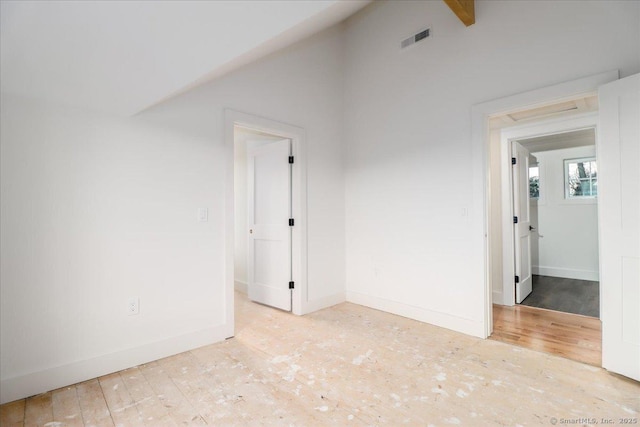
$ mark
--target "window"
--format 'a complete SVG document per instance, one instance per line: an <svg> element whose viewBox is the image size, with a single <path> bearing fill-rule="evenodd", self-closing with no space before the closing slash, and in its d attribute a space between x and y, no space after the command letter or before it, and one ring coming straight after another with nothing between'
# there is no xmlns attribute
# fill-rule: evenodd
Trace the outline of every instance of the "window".
<svg viewBox="0 0 640 427"><path fill-rule="evenodd" d="M540 199L540 185L539 166L535 165L529 167L529 197L532 199Z"/></svg>
<svg viewBox="0 0 640 427"><path fill-rule="evenodd" d="M576 198L593 198L597 196L597 167L595 158L588 158L565 160L565 198L569 199Z"/></svg>

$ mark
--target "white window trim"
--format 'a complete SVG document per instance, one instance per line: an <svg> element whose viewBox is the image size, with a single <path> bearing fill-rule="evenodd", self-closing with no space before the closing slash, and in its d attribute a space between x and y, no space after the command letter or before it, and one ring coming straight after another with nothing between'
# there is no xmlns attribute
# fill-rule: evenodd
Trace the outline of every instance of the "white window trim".
<svg viewBox="0 0 640 427"><path fill-rule="evenodd" d="M588 203L595 203L597 200L597 195L583 196L571 196L569 193L569 174L568 167L570 163L576 163L590 161L596 162L597 166L597 156L588 156L585 157L566 159L563 160L564 177L564 201L571 203L577 202Z"/></svg>

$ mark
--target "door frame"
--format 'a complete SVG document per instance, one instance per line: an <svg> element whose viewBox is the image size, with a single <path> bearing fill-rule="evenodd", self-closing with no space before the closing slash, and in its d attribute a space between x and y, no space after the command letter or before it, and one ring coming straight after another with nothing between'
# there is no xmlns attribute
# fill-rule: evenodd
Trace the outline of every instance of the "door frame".
<svg viewBox="0 0 640 427"><path fill-rule="evenodd" d="M491 253L489 235L491 231L489 222L490 196L490 180L489 148L490 138L488 122L489 117L508 113L515 110L530 109L546 105L550 103L573 99L579 96L585 96L597 92L600 86L619 79L619 70L613 70L602 73L542 88L505 97L472 106L472 181L472 207L474 212L472 229L482 231L475 234L470 243L478 252L483 254L482 273L482 282L484 290L484 297L481 301L483 317L482 322L484 339L490 336L493 331L492 288L491 279L489 275L492 257L497 255Z"/></svg>
<svg viewBox="0 0 640 427"><path fill-rule="evenodd" d="M262 117L230 109L224 109L224 133L226 165L225 178L225 289L226 323L234 329L234 253L235 239L234 224L235 220L234 199L234 127L239 126L291 140L294 163L291 186L292 196L292 209L295 225L292 230L292 260L293 280L295 284L292 294L292 313L299 315L304 314L307 297L307 204L306 141L304 129L298 127Z"/></svg>
<svg viewBox="0 0 640 427"><path fill-rule="evenodd" d="M502 234L503 298L502 305L511 306L515 305L515 286L514 279L515 275L514 256L515 252L514 241L515 237L512 217L514 216L513 206L514 202L513 193L513 184L511 160L512 154L511 142L521 139L532 138L575 131L585 129L595 129L597 138L598 111L568 117L546 120L533 123L505 128L501 131L501 140L500 144L501 154L501 192L502 224ZM486 202L490 205L489 197ZM489 246L491 241L487 238Z"/></svg>

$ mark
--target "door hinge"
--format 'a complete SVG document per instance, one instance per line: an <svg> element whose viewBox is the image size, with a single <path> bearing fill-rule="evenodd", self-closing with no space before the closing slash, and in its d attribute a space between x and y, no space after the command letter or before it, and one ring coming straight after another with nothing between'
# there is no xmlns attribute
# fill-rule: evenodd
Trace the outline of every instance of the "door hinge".
<svg viewBox="0 0 640 427"><path fill-rule="evenodd" d="M511 159L511 163L512 165L516 165L517 162L516 157L512 157Z"/></svg>
<svg viewBox="0 0 640 427"><path fill-rule="evenodd" d="M294 156L289 156L288 158L288 162L289 164L293 164L294 162Z"/></svg>
<svg viewBox="0 0 640 427"><path fill-rule="evenodd" d="M294 226L294 220L295 219L291 218L289 220L289 226Z"/></svg>
<svg viewBox="0 0 640 427"><path fill-rule="evenodd" d="M294 283L295 282L291 281L289 283L289 289L294 289Z"/></svg>
<svg viewBox="0 0 640 427"><path fill-rule="evenodd" d="M519 280L519 276L516 275L515 278L515 283L519 283L520 279Z"/></svg>
<svg viewBox="0 0 640 427"><path fill-rule="evenodd" d="M519 217L515 216L513 218L513 223L516 224L518 223L518 218Z"/></svg>

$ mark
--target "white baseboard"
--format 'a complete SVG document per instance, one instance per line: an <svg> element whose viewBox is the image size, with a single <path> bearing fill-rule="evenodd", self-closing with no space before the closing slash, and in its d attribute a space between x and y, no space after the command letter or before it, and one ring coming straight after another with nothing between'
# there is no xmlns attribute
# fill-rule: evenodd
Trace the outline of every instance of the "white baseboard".
<svg viewBox="0 0 640 427"><path fill-rule="evenodd" d="M220 325L176 337L105 355L39 371L24 375L0 380L0 404L24 398L88 380L187 351L223 340L229 337L229 329L227 325Z"/></svg>
<svg viewBox="0 0 640 427"><path fill-rule="evenodd" d="M346 296L344 292L336 294L330 296L306 302L303 309L303 314L307 314L316 311L336 305L341 303L346 302Z"/></svg>
<svg viewBox="0 0 640 427"><path fill-rule="evenodd" d="M234 286L235 290L243 293L246 294L248 293L248 286L247 282L237 280L234 282Z"/></svg>
<svg viewBox="0 0 640 427"><path fill-rule="evenodd" d="M584 270L553 267L543 266L532 266L532 273L538 275L582 280L595 281L599 281L599 272L597 271Z"/></svg>
<svg viewBox="0 0 640 427"><path fill-rule="evenodd" d="M481 338L486 338L483 323L464 318L418 307L353 291L347 291L347 301L372 308L409 318L473 336Z"/></svg>

